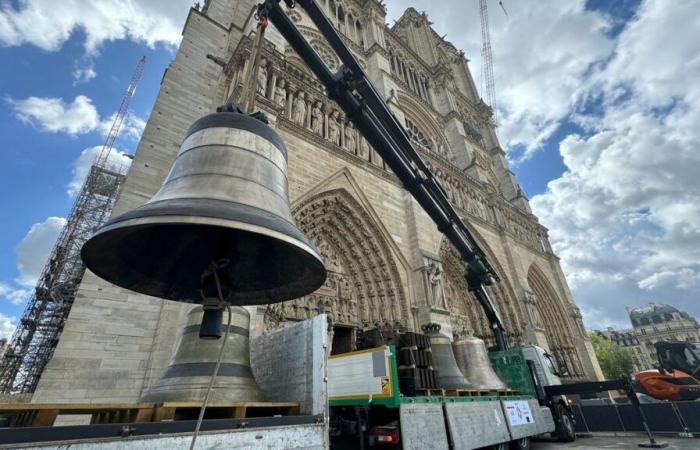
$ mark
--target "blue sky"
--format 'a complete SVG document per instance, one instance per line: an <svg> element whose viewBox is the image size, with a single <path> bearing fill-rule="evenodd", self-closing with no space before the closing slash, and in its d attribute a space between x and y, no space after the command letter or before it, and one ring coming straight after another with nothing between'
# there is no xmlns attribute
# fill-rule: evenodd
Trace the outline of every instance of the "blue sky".
<svg viewBox="0 0 700 450"><path fill-rule="evenodd" d="M490 16L501 142L540 222L550 229L550 236L588 326L626 325L624 306L640 306L649 301L670 302L700 317L700 247L700 212L697 205L700 131L700 46L698 42L700 6L692 1L676 1L671 9L654 2L631 0L506 1L507 16L493 3ZM107 0L88 2L69 0L58 11L50 0L24 0L0 4L0 60L7 63L0 65L0 182L2 211L6 211L0 235L0 301L0 335L7 335L26 305L27 292L75 197L68 192L81 180L76 175L89 159L81 152L102 144L106 127L118 107L138 59L145 54L148 62L130 107L130 117L115 147L122 152L132 153L157 94L162 73L173 56L190 2L157 0L146 2ZM410 4L429 15L437 32L465 51L479 87L480 83L480 31L476 2L416 0L411 2L387 0L389 24Z"/></svg>

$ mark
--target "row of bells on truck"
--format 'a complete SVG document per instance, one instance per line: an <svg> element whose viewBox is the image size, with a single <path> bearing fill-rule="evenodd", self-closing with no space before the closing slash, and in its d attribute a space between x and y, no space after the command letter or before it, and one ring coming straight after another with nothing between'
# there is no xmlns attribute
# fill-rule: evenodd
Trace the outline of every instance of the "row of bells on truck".
<svg viewBox="0 0 700 450"><path fill-rule="evenodd" d="M435 324L425 327L425 334L407 333L392 336L386 343L393 343L397 348L400 390L405 395L416 395L416 390L426 389L458 389L497 390L506 389L506 386L492 369L484 341L474 336L459 337L453 343L448 336L440 332L440 327ZM220 345L218 341L200 339L197 332L202 318L203 310L198 305L189 312L174 356L158 381L149 388L141 400L145 402L176 402L201 400L208 386ZM223 359L212 390L211 401L217 403L264 400L264 394L255 381L249 355L249 315L245 308L234 306Z"/></svg>
<svg viewBox="0 0 700 450"><path fill-rule="evenodd" d="M189 312L174 355L160 377L142 397L145 402L202 400L216 363L221 341L200 339L213 305L218 304L218 326L229 321L229 317L221 318L221 303L232 305L224 355L213 389L211 402L250 401L264 400L264 396L254 379L249 358L249 314L241 305L269 304L299 298L316 290L324 283L327 273L319 252L311 241L294 223L288 198L287 150L281 138L260 115L247 115L234 105L227 105L195 122L188 130L170 171L158 192L143 205L109 220L83 246L81 254L86 266L97 275L113 284L150 296L187 303L203 303ZM453 343L435 327L427 327L433 368L437 375L439 387L449 389L499 389L505 387L491 368L483 341L475 338L465 338Z"/></svg>
<svg viewBox="0 0 700 450"><path fill-rule="evenodd" d="M440 331L441 327L437 324L428 324L423 327L424 334L412 332L395 333L391 332L382 332L377 329L359 333L358 342L362 348L374 347L385 344L395 345L397 355L398 375L401 392L407 395L416 395L416 391L435 389L452 389L499 390L508 388L492 368L485 343L482 339L469 335L462 335L451 342L450 337Z"/></svg>

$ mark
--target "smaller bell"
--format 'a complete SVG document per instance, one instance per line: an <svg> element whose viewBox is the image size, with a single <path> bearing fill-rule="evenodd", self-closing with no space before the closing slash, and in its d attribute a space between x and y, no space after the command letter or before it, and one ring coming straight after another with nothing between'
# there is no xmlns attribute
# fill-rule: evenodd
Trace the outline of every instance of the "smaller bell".
<svg viewBox="0 0 700 450"><path fill-rule="evenodd" d="M151 386L141 398L141 402L178 402L203 401L214 370L222 342L214 336L217 330L208 329L208 340L199 337L204 311L200 305L190 311L175 354L159 380ZM243 307L231 306L231 322L222 361L210 395L209 403L223 403L257 401L264 401L265 397L255 380L250 367L249 346L249 329L250 315ZM223 312L223 336L229 317Z"/></svg>
<svg viewBox="0 0 700 450"><path fill-rule="evenodd" d="M430 346L433 358L433 367L437 370L438 380L438 385L444 389L473 389L472 384L465 377L459 369L456 362L450 339L447 335L440 333L440 325L433 323L423 326L423 330L430 339Z"/></svg>
<svg viewBox="0 0 700 450"><path fill-rule="evenodd" d="M473 384L475 389L488 390L496 390L507 389L507 387L494 371L490 363L485 344L483 340L473 336L467 336L456 340L452 345L457 365L464 376L470 380Z"/></svg>

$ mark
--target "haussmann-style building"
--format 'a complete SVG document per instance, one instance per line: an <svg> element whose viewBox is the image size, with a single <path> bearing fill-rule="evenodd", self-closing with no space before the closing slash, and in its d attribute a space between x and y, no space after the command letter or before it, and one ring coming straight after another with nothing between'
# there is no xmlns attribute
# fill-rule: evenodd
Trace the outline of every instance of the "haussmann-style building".
<svg viewBox="0 0 700 450"><path fill-rule="evenodd" d="M658 359L654 343L661 341L684 341L694 343L700 342L700 325L696 319L687 313L667 304L652 302L645 306L637 308L626 308L633 328L615 329L610 327L604 331L597 332L602 336L623 347L630 349L633 354L636 371L649 370L658 365Z"/></svg>

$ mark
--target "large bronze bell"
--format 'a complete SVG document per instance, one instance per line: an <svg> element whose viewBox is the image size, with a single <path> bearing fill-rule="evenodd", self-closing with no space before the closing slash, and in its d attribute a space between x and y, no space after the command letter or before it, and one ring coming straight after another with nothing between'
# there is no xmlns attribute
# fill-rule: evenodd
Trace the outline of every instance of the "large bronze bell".
<svg viewBox="0 0 700 450"><path fill-rule="evenodd" d="M495 390L506 389L507 387L493 370L487 352L485 344L483 340L473 336L468 336L455 340L452 344L453 350L458 367L464 376L473 384L475 389L490 390Z"/></svg>
<svg viewBox="0 0 700 450"><path fill-rule="evenodd" d="M316 248L294 223L289 206L287 192L287 151L279 135L263 121L238 112L219 112L202 117L189 128L170 172L160 189L147 203L107 222L82 248L82 258L89 269L109 282L147 295L187 302L200 302L201 276L214 261L226 265L221 283L225 287L231 304L266 304L297 298L314 291L325 282L326 271Z"/></svg>
<svg viewBox="0 0 700 450"><path fill-rule="evenodd" d="M220 341L200 339L198 333L202 319L203 309L200 305L190 311L175 354L159 380L151 386L141 398L142 402L183 402L203 400L212 374L221 345ZM223 403L253 401L264 401L265 397L253 377L250 365L249 350L249 314L243 307L233 306L231 310L231 323L222 362L213 386L210 398L210 403ZM229 320L224 312L224 325Z"/></svg>
<svg viewBox="0 0 700 450"><path fill-rule="evenodd" d="M474 386L464 376L457 366L450 339L447 335L440 333L440 325L432 323L424 326L423 329L430 339L430 344L433 360L433 366L437 371L439 387L445 389L470 389Z"/></svg>

